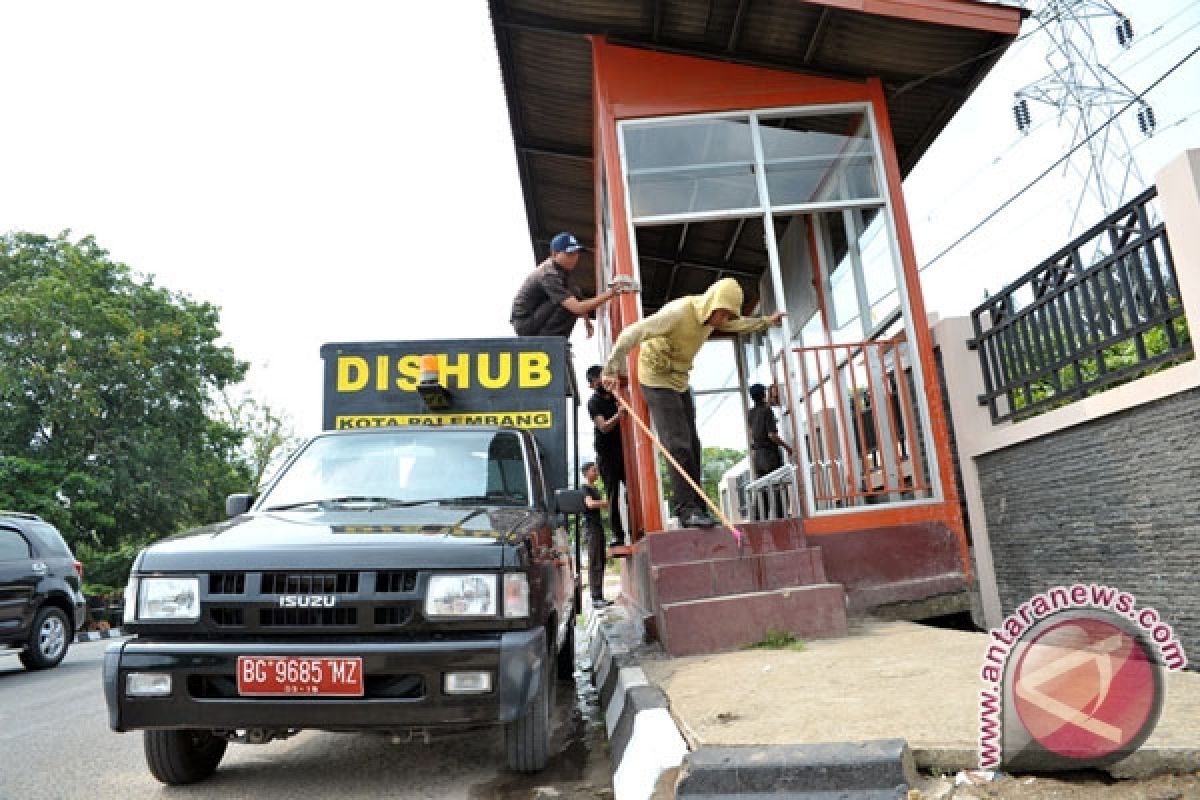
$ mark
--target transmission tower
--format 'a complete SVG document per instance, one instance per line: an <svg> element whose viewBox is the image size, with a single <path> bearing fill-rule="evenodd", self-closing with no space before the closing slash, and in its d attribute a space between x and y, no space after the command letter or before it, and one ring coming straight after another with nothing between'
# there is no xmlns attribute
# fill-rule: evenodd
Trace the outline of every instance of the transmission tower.
<svg viewBox="0 0 1200 800"><path fill-rule="evenodd" d="M1097 33L1114 37L1118 46L1129 49L1135 36L1132 21L1107 0L1043 0L1034 4L1033 18L1048 41L1046 60L1051 72L1014 93L1013 115L1019 132L1027 135L1033 127L1033 103L1055 109L1060 126L1066 123L1073 127L1072 150L1084 140L1088 142L1064 165L1064 173L1071 170L1082 180L1070 228L1073 234L1085 208L1099 206L1101 217L1119 208L1125 200L1145 187L1127 135L1119 121L1106 125L1109 119L1138 96L1113 72L1101 63L1097 50ZM1153 108L1137 99L1137 124L1143 135L1153 135L1156 122ZM1093 216L1090 212L1081 218L1090 225Z"/></svg>

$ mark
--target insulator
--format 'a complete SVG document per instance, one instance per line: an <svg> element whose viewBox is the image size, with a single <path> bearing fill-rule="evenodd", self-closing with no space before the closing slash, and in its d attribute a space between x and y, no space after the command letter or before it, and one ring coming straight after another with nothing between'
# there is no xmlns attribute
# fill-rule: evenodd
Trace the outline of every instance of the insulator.
<svg viewBox="0 0 1200 800"><path fill-rule="evenodd" d="M1125 16L1121 16L1116 25L1116 34L1119 45L1128 49L1132 44L1133 38L1133 29L1131 20Z"/></svg>
<svg viewBox="0 0 1200 800"><path fill-rule="evenodd" d="M1153 135L1156 128L1156 118L1152 107L1147 105L1140 107L1137 113L1137 119L1139 128L1144 135L1149 136Z"/></svg>
<svg viewBox="0 0 1200 800"><path fill-rule="evenodd" d="M1024 134L1028 133L1031 127L1031 116L1026 99L1022 98L1015 102L1012 109L1017 129L1020 133Z"/></svg>

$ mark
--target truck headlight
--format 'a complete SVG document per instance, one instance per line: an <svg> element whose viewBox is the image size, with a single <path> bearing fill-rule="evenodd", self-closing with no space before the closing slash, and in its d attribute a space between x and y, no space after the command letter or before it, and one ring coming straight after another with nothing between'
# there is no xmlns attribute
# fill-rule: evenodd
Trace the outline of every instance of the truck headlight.
<svg viewBox="0 0 1200 800"><path fill-rule="evenodd" d="M425 613L426 617L481 616L494 616L497 612L496 576L492 574L469 574L465 575L435 575L430 578L425 605Z"/></svg>
<svg viewBox="0 0 1200 800"><path fill-rule="evenodd" d="M138 581L137 616L138 620L196 620L199 616L199 608L198 577L143 577Z"/></svg>

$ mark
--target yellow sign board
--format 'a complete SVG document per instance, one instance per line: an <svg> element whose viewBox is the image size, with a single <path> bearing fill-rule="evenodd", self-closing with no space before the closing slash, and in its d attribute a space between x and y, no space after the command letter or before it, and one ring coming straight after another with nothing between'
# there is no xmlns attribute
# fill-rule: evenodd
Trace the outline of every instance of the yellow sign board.
<svg viewBox="0 0 1200 800"><path fill-rule="evenodd" d="M406 426L499 426L529 429L550 429L553 425L553 413L549 410L527 410L523 411L488 411L474 412L462 411L442 413L402 414L368 414L340 415L335 418L335 430Z"/></svg>

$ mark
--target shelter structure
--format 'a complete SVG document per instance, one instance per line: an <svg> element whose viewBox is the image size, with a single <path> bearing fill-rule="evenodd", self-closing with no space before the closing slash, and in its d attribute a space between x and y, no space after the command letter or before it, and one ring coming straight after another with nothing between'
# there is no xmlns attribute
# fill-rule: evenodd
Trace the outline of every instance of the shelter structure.
<svg viewBox="0 0 1200 800"><path fill-rule="evenodd" d="M672 531L652 442L633 425L624 427L632 552L622 574L625 592L673 653L721 649L781 628L806 635L844 631L844 610L905 606L909 616L963 609L971 581L971 554L943 399L900 182L1016 36L1024 13L1019 7L962 0L489 0L532 242L540 254L560 229L591 237L588 263L576 270L588 291L624 275L642 288L605 306L599 327L607 347L623 328L679 296L702 292L718 278L733 277L744 287L748 313L788 312L780 329L738 339L716 337L702 350L693 382L703 443L710 425L743 426L746 386L758 382L778 387L780 432L794 444L795 464L730 489L726 509L747 520L748 551L732 553L728 531ZM636 411L648 418L634 379L628 392ZM718 616L736 621L726 632L712 629ZM758 503L783 489L787 502Z"/></svg>

